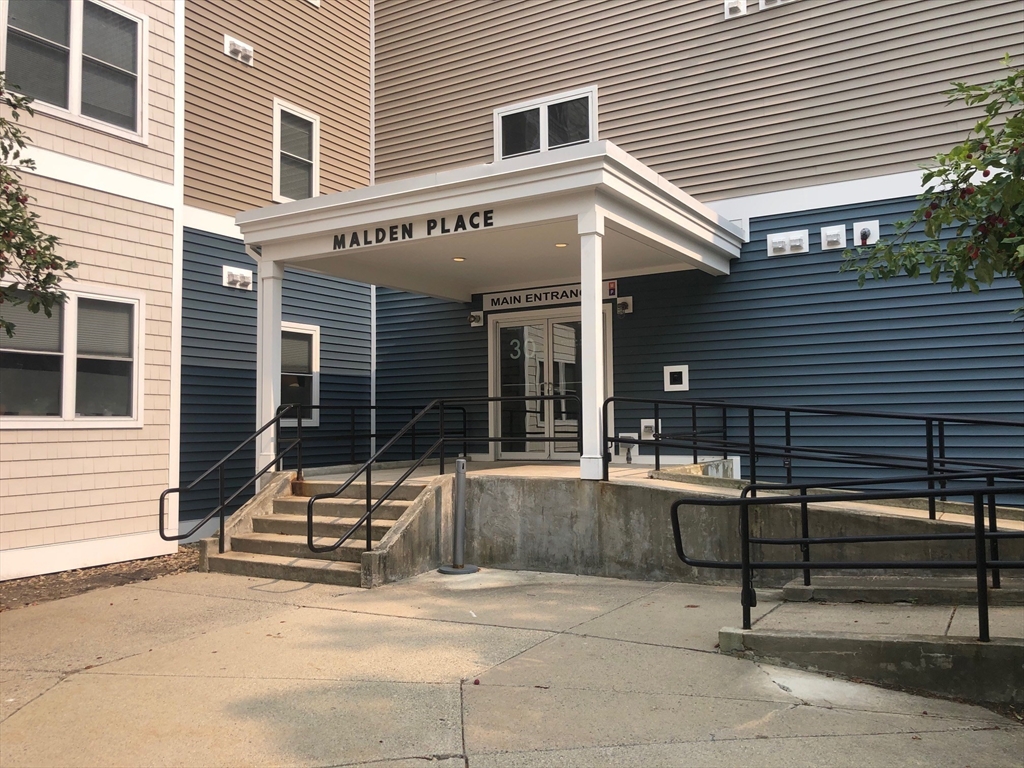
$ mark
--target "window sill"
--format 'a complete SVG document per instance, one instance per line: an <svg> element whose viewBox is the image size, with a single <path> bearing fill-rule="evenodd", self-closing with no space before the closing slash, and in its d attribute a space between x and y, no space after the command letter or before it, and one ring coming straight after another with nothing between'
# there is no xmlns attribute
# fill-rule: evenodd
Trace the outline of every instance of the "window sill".
<svg viewBox="0 0 1024 768"><path fill-rule="evenodd" d="M74 113L67 109L39 101L34 101L31 106L36 113L57 119L148 147L148 132L146 128L145 121L140 115L139 120L143 125L142 131L132 131L82 115Z"/></svg>
<svg viewBox="0 0 1024 768"><path fill-rule="evenodd" d="M87 429L97 430L102 429L141 429L144 425L144 420L140 418L91 417L81 417L74 419L63 419L59 417L9 416L0 416L0 430L24 430Z"/></svg>

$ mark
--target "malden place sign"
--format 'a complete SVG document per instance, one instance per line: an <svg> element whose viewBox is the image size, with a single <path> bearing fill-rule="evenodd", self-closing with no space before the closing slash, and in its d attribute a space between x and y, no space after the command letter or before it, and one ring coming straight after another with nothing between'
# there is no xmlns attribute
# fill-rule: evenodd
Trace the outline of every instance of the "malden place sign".
<svg viewBox="0 0 1024 768"><path fill-rule="evenodd" d="M333 251L415 239L423 237L490 228L494 226L494 210L483 210L429 219L417 222L412 221L390 224L373 228L334 234L333 239Z"/></svg>

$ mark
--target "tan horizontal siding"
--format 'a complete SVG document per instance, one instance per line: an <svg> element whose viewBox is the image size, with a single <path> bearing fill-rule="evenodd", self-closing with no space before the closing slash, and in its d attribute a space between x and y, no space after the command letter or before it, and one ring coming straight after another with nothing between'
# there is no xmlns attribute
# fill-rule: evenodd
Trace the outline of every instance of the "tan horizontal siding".
<svg viewBox="0 0 1024 768"><path fill-rule="evenodd" d="M720 0L627 0L495 3L485 0L439 3L378 0L376 7L376 176L379 181L490 161L493 153L492 111L499 106L592 84L599 86L599 136L615 142L688 191L707 200L910 170L964 136L978 112L948 107L942 94L953 80L985 81L1000 73L1003 52L1024 53L1024 4L1016 0L801 0L761 12L754 6L748 16L725 21Z"/></svg>
<svg viewBox="0 0 1024 768"><path fill-rule="evenodd" d="M270 0L234 0L230 4L190 0L186 7L186 101L185 198L187 204L229 215L272 203L273 98L277 97L320 117L320 194L367 185L369 177L369 53L368 0L322 0L320 8L305 2ZM253 68L234 61L222 52L225 33L255 48Z"/></svg>

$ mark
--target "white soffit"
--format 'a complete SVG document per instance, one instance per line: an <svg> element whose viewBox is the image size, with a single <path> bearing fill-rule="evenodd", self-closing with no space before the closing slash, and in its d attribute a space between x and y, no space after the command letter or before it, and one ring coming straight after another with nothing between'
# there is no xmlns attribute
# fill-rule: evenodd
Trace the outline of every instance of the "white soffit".
<svg viewBox="0 0 1024 768"><path fill-rule="evenodd" d="M730 260L739 256L744 232L609 142L594 143L393 182L242 213L235 217L248 245L261 245L263 258L353 280L461 300L477 293L517 286L579 280L579 216L596 210L605 220L604 271L606 278L696 268L714 274L728 274Z"/></svg>

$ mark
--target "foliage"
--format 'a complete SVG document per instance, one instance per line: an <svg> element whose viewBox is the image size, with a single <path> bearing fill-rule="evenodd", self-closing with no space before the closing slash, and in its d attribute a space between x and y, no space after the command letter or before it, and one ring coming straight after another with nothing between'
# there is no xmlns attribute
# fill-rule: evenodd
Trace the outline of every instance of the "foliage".
<svg viewBox="0 0 1024 768"><path fill-rule="evenodd" d="M32 115L30 99L7 89L4 74L0 71L0 181L0 330L13 337L15 325L3 317L4 307L27 302L27 308L36 314L41 308L49 318L52 314L52 307L64 301L66 296L59 288L60 282L77 264L56 254L58 240L55 236L44 233L38 225L39 216L27 207L30 199L21 182L21 172L35 168L34 160L22 157L27 138L17 123L22 112Z"/></svg>
<svg viewBox="0 0 1024 768"><path fill-rule="evenodd" d="M902 273L914 278L925 272L934 283L947 274L955 290L966 287L977 294L980 284L991 284L996 276L1015 277L1024 291L1024 98L1024 68L1012 68L1008 56L1003 60L1009 71L1006 77L982 86L956 82L946 96L951 103L962 101L969 107L984 105L984 117L978 121L965 141L935 158L935 167L927 169L921 179L926 189L910 220L897 222L895 236L845 252L842 271L856 271L861 287L867 277L887 279Z"/></svg>

